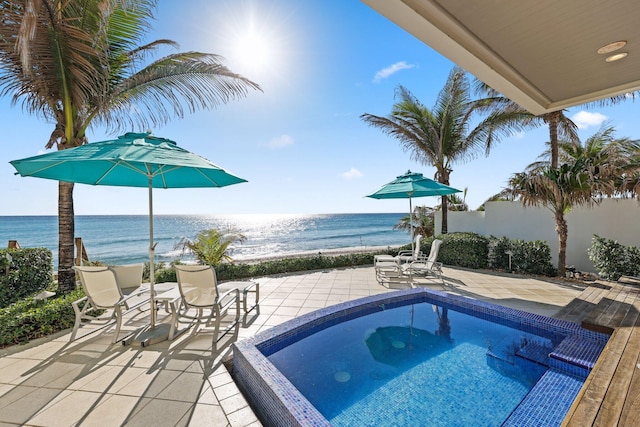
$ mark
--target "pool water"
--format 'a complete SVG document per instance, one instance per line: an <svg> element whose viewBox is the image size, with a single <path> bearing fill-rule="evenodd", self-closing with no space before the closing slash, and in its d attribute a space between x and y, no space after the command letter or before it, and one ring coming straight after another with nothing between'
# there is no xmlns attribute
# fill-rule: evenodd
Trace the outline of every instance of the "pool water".
<svg viewBox="0 0 640 427"><path fill-rule="evenodd" d="M444 426L458 425L500 426L546 371L546 367L522 355L529 349L535 348L543 354L552 352L552 340L428 303L421 303L384 310L337 324L291 344L267 357L301 393L335 426L377 426L383 424Z"/></svg>

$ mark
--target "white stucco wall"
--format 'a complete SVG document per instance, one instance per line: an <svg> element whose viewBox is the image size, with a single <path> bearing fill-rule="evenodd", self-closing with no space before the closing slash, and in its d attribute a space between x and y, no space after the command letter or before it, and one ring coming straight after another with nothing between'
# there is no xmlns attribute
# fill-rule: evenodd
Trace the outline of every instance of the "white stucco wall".
<svg viewBox="0 0 640 427"><path fill-rule="evenodd" d="M588 258L587 250L590 246L594 234L617 241L625 246L640 246L640 205L634 200L605 199L595 208L576 207L566 215L568 225L567 264L573 265L580 271L595 272L593 264ZM520 202L487 202L485 206L485 212L448 212L448 232L473 232L487 236L506 237L531 241L536 240L546 240L550 248L554 265L557 263L558 243L553 214L549 209L538 207L530 207L524 208ZM436 229L438 233L441 228L441 219L440 212L436 212Z"/></svg>

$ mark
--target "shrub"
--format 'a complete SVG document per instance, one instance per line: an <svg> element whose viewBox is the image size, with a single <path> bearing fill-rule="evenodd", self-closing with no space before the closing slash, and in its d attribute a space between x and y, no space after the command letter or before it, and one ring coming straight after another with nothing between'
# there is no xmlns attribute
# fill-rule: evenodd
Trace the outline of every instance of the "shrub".
<svg viewBox="0 0 640 427"><path fill-rule="evenodd" d="M0 307L5 307L19 300L28 296L33 295L44 290L53 283L53 272L52 255L51 251L45 248L25 248L23 249L4 249L0 250L0 259L4 259L0 273ZM9 263L6 257L7 253L12 259ZM7 275L7 266L9 267Z"/></svg>
<svg viewBox="0 0 640 427"><path fill-rule="evenodd" d="M551 276L555 276L557 272L551 260L551 253L548 244L544 241L527 241L503 237L499 238L491 236L489 242L489 249L488 264L490 268L499 269L509 271L509 255L505 252L509 251L512 253L511 260L511 270L520 273L539 274Z"/></svg>
<svg viewBox="0 0 640 427"><path fill-rule="evenodd" d="M637 276L640 272L640 249L636 247L627 247L613 240L603 238L595 234L592 239L592 244L587 251L589 258L593 263L600 276L605 279L617 281L622 275Z"/></svg>
<svg viewBox="0 0 640 427"><path fill-rule="evenodd" d="M0 310L0 347L25 343L31 340L41 337L72 327L75 320L75 315L71 303L85 295L80 288L70 293L51 298L46 301L35 301L30 298L24 299Z"/></svg>
<svg viewBox="0 0 640 427"><path fill-rule="evenodd" d="M462 232L458 233L452 233L438 236L437 238L443 241L439 251L438 260L446 265L458 266L467 268L478 269L487 268L488 260L488 249L489 239L475 233ZM433 238L424 242L423 252L428 253Z"/></svg>

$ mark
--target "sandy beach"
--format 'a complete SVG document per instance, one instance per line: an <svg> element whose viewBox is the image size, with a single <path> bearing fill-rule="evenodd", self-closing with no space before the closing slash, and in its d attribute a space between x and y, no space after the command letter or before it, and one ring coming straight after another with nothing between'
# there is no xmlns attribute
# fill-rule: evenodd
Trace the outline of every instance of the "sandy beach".
<svg viewBox="0 0 640 427"><path fill-rule="evenodd" d="M303 251L287 253L280 253L276 255L269 256L271 255L249 257L245 258L241 257L233 257L234 262L243 263L253 263L276 260L279 259L288 258L309 257L317 255L333 256L362 253L375 253L388 250L399 250L400 246L359 246L357 247L338 248L332 249L327 249L312 251Z"/></svg>

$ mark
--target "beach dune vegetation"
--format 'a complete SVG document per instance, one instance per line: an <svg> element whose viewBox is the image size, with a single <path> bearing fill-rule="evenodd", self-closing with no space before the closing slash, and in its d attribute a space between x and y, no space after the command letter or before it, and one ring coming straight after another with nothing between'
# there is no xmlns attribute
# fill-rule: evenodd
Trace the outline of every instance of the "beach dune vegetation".
<svg viewBox="0 0 640 427"><path fill-rule="evenodd" d="M179 241L175 248L182 250L182 256L188 253L193 254L200 263L213 266L217 266L222 262L232 263L232 245L246 241L246 237L237 230L231 228L227 230L211 229L200 231L195 239L183 238Z"/></svg>

